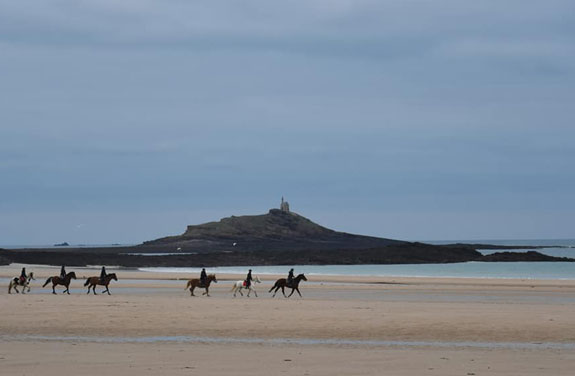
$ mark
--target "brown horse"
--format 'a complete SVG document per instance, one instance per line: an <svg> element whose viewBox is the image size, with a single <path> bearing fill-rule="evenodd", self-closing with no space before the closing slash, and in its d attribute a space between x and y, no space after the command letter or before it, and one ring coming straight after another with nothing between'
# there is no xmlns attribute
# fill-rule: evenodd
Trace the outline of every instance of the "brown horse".
<svg viewBox="0 0 575 376"><path fill-rule="evenodd" d="M215 275L213 274L208 274L205 286L200 283L200 279L196 278L197 279L192 279L188 281L186 286L185 289L186 291L189 287L191 294L191 296L195 296L194 294L194 290L196 287L201 288L205 288L206 291L201 295L211 296L209 294L209 287L212 281L217 284L217 280Z"/></svg>
<svg viewBox="0 0 575 376"><path fill-rule="evenodd" d="M284 297L291 297L296 290L301 298L302 296L299 290L299 284L301 280L308 281L304 274L300 274L296 277L295 277L290 285L287 284L287 278L282 278L277 280L274 285L269 291L271 293L275 289L274 293L272 297L275 297L277 291L281 288ZM285 287L292 289L291 293L287 296L285 294Z"/></svg>
<svg viewBox="0 0 575 376"><path fill-rule="evenodd" d="M75 272L70 272L66 274L66 275L63 279L59 276L55 276L51 277L48 278L45 283L42 287L46 287L51 281L52 283L53 294L56 294L55 290L55 286L58 285L62 285L66 287L66 289L62 292L65 293L70 294L69 290L69 286L71 281L71 279L77 279Z"/></svg>
<svg viewBox="0 0 575 376"><path fill-rule="evenodd" d="M112 274L107 274L103 281L101 281L100 277L89 277L86 281L84 285L84 286L88 286L88 289L87 294L89 294L91 287L94 294L95 295L97 295L95 291L96 286L98 285L102 285L106 287L106 291L105 289L102 293L107 292L109 296L110 295L109 288L108 286L111 280L113 280L118 281L117 277L115 273L110 273Z"/></svg>

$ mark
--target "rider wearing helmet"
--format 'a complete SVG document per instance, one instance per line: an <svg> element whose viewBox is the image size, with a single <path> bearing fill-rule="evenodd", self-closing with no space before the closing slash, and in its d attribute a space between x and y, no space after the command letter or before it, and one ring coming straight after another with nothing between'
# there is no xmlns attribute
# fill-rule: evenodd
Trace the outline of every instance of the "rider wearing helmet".
<svg viewBox="0 0 575 376"><path fill-rule="evenodd" d="M294 278L294 270L295 269L291 268L288 274L287 280L286 282L287 286L291 286L292 283Z"/></svg>
<svg viewBox="0 0 575 376"><path fill-rule="evenodd" d="M200 282L201 286L206 286L207 280L207 274L204 267L202 270L200 276Z"/></svg>
<svg viewBox="0 0 575 376"><path fill-rule="evenodd" d="M105 267L106 266L102 266L100 277L100 281L103 285L105 282L105 281L107 274Z"/></svg>
<svg viewBox="0 0 575 376"><path fill-rule="evenodd" d="M247 276L244 282L246 288L249 288L251 285L251 281L253 280L252 275L252 271L251 268L248 272Z"/></svg>
<svg viewBox="0 0 575 376"><path fill-rule="evenodd" d="M21 272L20 279L21 284L25 283L28 277L27 276L25 267L23 267Z"/></svg>

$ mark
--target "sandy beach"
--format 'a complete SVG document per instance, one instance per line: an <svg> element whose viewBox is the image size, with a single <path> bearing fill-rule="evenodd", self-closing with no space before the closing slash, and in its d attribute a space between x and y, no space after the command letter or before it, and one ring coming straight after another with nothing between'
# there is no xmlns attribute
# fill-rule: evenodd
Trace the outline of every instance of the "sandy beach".
<svg viewBox="0 0 575 376"><path fill-rule="evenodd" d="M59 269L45 266L27 266L36 276L30 295L7 294L7 287L0 294L0 367L8 374L90 374L108 372L130 375L153 374L251 374L324 375L343 374L366 375L570 375L575 365L575 280L541 280L309 276L301 286L303 297L282 298L281 294L272 299L268 291L277 276L261 275L262 283L255 286L260 297L233 297L230 291L233 282L243 276L218 274L218 282L210 289L211 297L192 297L184 288L186 279L194 276L176 273L157 273L132 270L109 270L118 274L119 281L113 281L110 288L112 295L86 295L83 283L86 277L99 274L97 269L74 268L79 279L72 282L71 295L51 295L51 288L41 287L48 276L59 274ZM9 278L19 274L20 264L0 268L0 281L7 286Z"/></svg>

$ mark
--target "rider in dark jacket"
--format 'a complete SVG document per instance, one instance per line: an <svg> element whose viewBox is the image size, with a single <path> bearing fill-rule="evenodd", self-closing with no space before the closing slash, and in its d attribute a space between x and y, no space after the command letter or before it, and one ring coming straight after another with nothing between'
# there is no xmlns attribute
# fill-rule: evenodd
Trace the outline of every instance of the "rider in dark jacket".
<svg viewBox="0 0 575 376"><path fill-rule="evenodd" d="M245 287L248 288L251 286L251 281L253 280L251 272L251 268L248 272L247 276L245 280Z"/></svg>
<svg viewBox="0 0 575 376"><path fill-rule="evenodd" d="M200 282L202 286L205 286L207 282L207 274L205 270L205 268L203 268L200 275Z"/></svg>
<svg viewBox="0 0 575 376"><path fill-rule="evenodd" d="M62 264L60 274L60 278L63 280L64 279L66 275L65 266L63 265Z"/></svg>
<svg viewBox="0 0 575 376"><path fill-rule="evenodd" d="M293 268L289 271L288 275L287 280L286 282L288 286L291 286L292 283L294 278L294 270Z"/></svg>
<svg viewBox="0 0 575 376"><path fill-rule="evenodd" d="M24 283L27 279L28 278L26 272L25 267L23 267L21 272L20 279L21 283Z"/></svg>
<svg viewBox="0 0 575 376"><path fill-rule="evenodd" d="M105 279L107 275L107 273L105 267L106 266L102 266L100 277L100 281L102 284L105 283Z"/></svg>

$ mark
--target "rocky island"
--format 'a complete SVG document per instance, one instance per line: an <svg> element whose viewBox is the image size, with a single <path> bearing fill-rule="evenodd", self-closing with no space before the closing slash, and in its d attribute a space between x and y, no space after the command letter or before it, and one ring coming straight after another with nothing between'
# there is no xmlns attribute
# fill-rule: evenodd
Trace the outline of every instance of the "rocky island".
<svg viewBox="0 0 575 376"><path fill-rule="evenodd" d="M80 266L105 264L132 267L164 266L168 267L189 266L278 265L331 264L398 264L451 263L473 261L575 261L571 259L548 256L534 251L525 253L503 252L485 256L476 250L487 247L496 248L499 246L464 244L436 245L352 234L331 230L289 210L289 205L283 201L279 209L271 209L267 214L246 216L231 216L216 222L188 226L183 234L147 241L139 245L128 247L81 248L0 250L0 263L20 262L18 263Z"/></svg>

